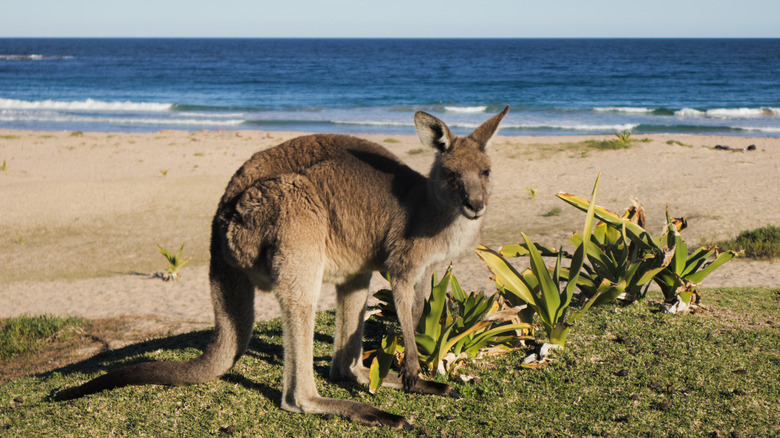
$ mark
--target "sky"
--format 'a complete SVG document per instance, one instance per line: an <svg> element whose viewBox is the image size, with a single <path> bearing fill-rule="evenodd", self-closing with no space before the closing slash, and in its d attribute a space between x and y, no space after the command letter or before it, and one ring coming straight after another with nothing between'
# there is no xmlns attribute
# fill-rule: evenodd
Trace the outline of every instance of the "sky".
<svg viewBox="0 0 780 438"><path fill-rule="evenodd" d="M280 38L296 37L377 38L485 38L656 37L780 37L780 0L551 0L436 0L280 0L272 2L263 0L66 0L5 0L0 10L0 37L243 37Z"/></svg>

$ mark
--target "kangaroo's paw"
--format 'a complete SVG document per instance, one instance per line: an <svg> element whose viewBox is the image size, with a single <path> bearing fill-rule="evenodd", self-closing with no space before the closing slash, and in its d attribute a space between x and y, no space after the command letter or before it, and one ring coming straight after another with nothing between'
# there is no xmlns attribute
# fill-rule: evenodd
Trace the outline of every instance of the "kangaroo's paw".
<svg viewBox="0 0 780 438"><path fill-rule="evenodd" d="M457 399L462 398L458 392L448 384L425 380L426 379L419 379L414 386L408 389L409 392L424 394L445 395Z"/></svg>
<svg viewBox="0 0 780 438"><path fill-rule="evenodd" d="M377 409L371 409L372 412L360 412L354 413L348 417L348 419L357 423L372 426L377 426L400 430L412 430L413 426L402 416L393 414Z"/></svg>

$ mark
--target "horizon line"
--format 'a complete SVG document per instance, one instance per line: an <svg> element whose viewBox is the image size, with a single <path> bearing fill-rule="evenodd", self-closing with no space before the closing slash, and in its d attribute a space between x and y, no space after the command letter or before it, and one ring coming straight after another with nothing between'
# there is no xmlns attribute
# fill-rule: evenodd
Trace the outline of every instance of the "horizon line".
<svg viewBox="0 0 780 438"><path fill-rule="evenodd" d="M365 36L356 37L346 36L300 36L296 37L286 36L164 36L6 36L0 35L0 39L233 39L302 40L559 40L584 39L598 40L621 39L648 39L660 40L667 39L710 39L714 40L721 39L764 39L768 40L780 39L780 36L769 37L763 36L642 36L565 36L557 37L543 36L493 37L489 36L481 37L424 37L414 36L410 37L396 36L377 37Z"/></svg>

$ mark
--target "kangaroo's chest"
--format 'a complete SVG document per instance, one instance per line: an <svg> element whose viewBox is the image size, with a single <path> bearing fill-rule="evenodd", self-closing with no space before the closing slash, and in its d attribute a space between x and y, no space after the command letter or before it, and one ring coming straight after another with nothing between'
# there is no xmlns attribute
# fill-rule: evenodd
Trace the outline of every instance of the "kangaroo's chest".
<svg viewBox="0 0 780 438"><path fill-rule="evenodd" d="M433 264L451 260L458 257L468 251L475 248L479 241L482 222L482 218L472 220L464 218L460 218L450 227L444 232L440 238L433 241L431 247L429 264Z"/></svg>

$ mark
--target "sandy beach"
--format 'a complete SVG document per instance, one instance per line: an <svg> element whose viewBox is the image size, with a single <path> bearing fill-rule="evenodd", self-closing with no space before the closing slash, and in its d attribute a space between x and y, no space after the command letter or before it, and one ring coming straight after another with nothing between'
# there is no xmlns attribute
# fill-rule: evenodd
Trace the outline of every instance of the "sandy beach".
<svg viewBox="0 0 780 438"><path fill-rule="evenodd" d="M226 183L237 168L255 152L300 134L288 132L234 131L163 131L150 134L45 132L0 130L0 202L0 317L47 313L95 318L125 315L148 315L207 324L212 321L207 272L210 221ZM743 230L780 222L780 205L775 198L780 191L780 138L765 138L676 135L634 135L636 139L650 138L627 150L599 150L585 146L582 141L610 136L566 137L497 137L490 146L494 184L482 241L492 247L519 242L521 230L537 241L558 246L572 232L580 229L584 215L553 196L560 191L587 196L598 172L603 172L598 203L610 209L623 211L632 196L643 202L648 214L648 229L657 233L661 228L667 203L673 216L686 216L690 227L685 233L689 247L708 241L732 237ZM702 287L735 286L780 287L780 263L734 260L706 279ZM414 169L427 174L434 153L423 149L412 131L406 136L376 135L361 136L386 146ZM454 261L456 275L467 289L489 288L489 272L472 253ZM164 282L154 276L166 265L155 244L175 251L184 243L184 256L191 258L179 282ZM278 307L272 295L257 294L255 309L259 320L278 316ZM331 308L335 302L333 286L325 286L320 297L320 309ZM714 149L715 144L741 148L756 144L756 151L735 152ZM384 287L384 281L375 275L371 290ZM685 145L667 144L671 139Z"/></svg>

